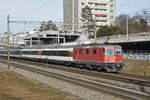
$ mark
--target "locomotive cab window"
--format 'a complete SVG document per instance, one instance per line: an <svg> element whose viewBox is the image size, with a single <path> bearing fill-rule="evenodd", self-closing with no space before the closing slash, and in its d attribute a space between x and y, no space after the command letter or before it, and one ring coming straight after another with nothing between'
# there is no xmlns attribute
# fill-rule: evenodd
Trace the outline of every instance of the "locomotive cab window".
<svg viewBox="0 0 150 100"><path fill-rule="evenodd" d="M89 54L89 49L86 49L86 54Z"/></svg>
<svg viewBox="0 0 150 100"><path fill-rule="evenodd" d="M116 55L121 55L122 54L122 50L120 49L116 49Z"/></svg>
<svg viewBox="0 0 150 100"><path fill-rule="evenodd" d="M93 49L93 54L96 54L96 49Z"/></svg>

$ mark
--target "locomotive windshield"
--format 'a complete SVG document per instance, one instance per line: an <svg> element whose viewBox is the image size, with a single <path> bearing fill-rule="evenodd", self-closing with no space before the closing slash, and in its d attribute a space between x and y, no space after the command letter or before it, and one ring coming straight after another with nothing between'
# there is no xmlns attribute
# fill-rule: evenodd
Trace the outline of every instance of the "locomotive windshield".
<svg viewBox="0 0 150 100"><path fill-rule="evenodd" d="M116 49L116 55L121 55L122 54L122 50L120 49Z"/></svg>
<svg viewBox="0 0 150 100"><path fill-rule="evenodd" d="M107 55L114 55L113 49L104 49L104 54Z"/></svg>

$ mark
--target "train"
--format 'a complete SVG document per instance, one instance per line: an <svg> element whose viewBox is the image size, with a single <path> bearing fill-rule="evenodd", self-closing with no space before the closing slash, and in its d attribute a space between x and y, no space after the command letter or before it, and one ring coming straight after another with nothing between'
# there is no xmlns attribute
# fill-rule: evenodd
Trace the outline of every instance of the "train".
<svg viewBox="0 0 150 100"><path fill-rule="evenodd" d="M87 44L89 45L84 45L66 46L58 46L40 47L33 48L27 47L29 48L16 48L10 49L10 57L19 59L45 62L50 63L63 64L69 66L77 67L82 68L88 68L88 69L100 71L103 70L107 72L118 72L122 71L123 65L124 67L123 60L122 50L121 46L117 45L103 45L97 44L93 45ZM8 55L8 50L3 48L4 49L0 49L0 56L3 57L7 57Z"/></svg>

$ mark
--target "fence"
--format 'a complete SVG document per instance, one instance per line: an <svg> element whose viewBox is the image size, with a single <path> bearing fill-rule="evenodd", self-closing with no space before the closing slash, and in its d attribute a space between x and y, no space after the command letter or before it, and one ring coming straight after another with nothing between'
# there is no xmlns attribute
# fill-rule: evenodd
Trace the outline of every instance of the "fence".
<svg viewBox="0 0 150 100"><path fill-rule="evenodd" d="M137 74L141 75L150 76L150 51L141 51L135 50L137 51L123 51L123 55L125 67L124 67L123 71L126 72Z"/></svg>
<svg viewBox="0 0 150 100"><path fill-rule="evenodd" d="M146 60L150 60L150 50L144 51L140 51L137 50L133 51L123 51L123 58L126 59L137 59Z"/></svg>

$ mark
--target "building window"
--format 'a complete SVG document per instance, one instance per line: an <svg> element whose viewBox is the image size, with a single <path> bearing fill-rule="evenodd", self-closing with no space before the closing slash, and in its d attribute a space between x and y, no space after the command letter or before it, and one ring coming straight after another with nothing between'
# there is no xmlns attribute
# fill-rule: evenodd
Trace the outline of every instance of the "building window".
<svg viewBox="0 0 150 100"><path fill-rule="evenodd" d="M81 1L81 5L84 5L86 3L82 2Z"/></svg>
<svg viewBox="0 0 150 100"><path fill-rule="evenodd" d="M113 10L109 11L112 13L113 13Z"/></svg>
<svg viewBox="0 0 150 100"><path fill-rule="evenodd" d="M107 3L95 3L96 6L107 6Z"/></svg>
<svg viewBox="0 0 150 100"><path fill-rule="evenodd" d="M112 19L115 17L111 16L111 20Z"/></svg>
<svg viewBox="0 0 150 100"><path fill-rule="evenodd" d="M113 4L111 4L110 7L113 7Z"/></svg>
<svg viewBox="0 0 150 100"><path fill-rule="evenodd" d="M94 2L88 2L89 6L90 5L94 4Z"/></svg>
<svg viewBox="0 0 150 100"><path fill-rule="evenodd" d="M96 20L96 22L107 22L107 20Z"/></svg>
<svg viewBox="0 0 150 100"><path fill-rule="evenodd" d="M107 17L107 15L105 14L96 14L95 17Z"/></svg>
<svg viewBox="0 0 150 100"><path fill-rule="evenodd" d="M94 10L99 11L107 11L107 9L103 9L97 8Z"/></svg>

